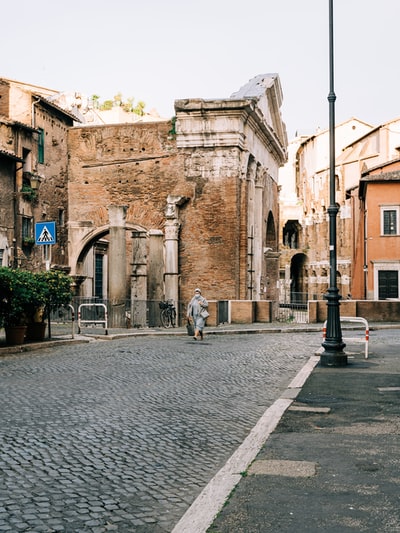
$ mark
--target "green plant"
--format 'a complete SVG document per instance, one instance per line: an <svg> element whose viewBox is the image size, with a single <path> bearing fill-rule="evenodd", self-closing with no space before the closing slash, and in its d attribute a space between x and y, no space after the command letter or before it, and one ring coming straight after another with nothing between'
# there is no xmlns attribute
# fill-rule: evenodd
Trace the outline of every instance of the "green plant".
<svg viewBox="0 0 400 533"><path fill-rule="evenodd" d="M43 287L44 297L44 308L43 319L61 307L70 303L72 299L72 293L71 286L72 278L60 271L54 270L48 270L50 271L41 272L34 274Z"/></svg>
<svg viewBox="0 0 400 533"><path fill-rule="evenodd" d="M25 325L37 320L38 311L42 322L51 312L70 302L72 297L71 286L71 278L63 273L55 270L35 273L19 269L11 269L7 267L0 267L0 326Z"/></svg>
<svg viewBox="0 0 400 533"><path fill-rule="evenodd" d="M41 283L38 283L31 272L17 269L12 269L5 267L0 267L0 325L4 326L23 325L27 323L32 310L44 305L45 301Z"/></svg>
<svg viewBox="0 0 400 533"><path fill-rule="evenodd" d="M32 202L36 200L37 198L37 190L26 184L23 184L23 185L21 189L22 196L27 200Z"/></svg>
<svg viewBox="0 0 400 533"><path fill-rule="evenodd" d="M28 246L33 246L35 243L35 239L32 237L23 237L22 241L23 245Z"/></svg>
<svg viewBox="0 0 400 533"><path fill-rule="evenodd" d="M168 133L169 135L174 136L176 135L176 116L175 116L171 118L171 122L172 126Z"/></svg>

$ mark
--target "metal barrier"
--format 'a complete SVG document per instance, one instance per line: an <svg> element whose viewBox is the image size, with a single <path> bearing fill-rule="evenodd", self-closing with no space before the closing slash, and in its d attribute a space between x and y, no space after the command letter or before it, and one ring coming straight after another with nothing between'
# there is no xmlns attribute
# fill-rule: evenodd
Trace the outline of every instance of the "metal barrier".
<svg viewBox="0 0 400 533"><path fill-rule="evenodd" d="M361 317L349 317L341 316L340 319L341 322L348 322L364 324L363 325L365 329L365 333L364 337L349 337L343 338L344 341L365 343L365 359L369 358L368 357L369 339L369 326L367 320ZM326 327L327 321L325 321L323 327L323 338L325 341L326 335Z"/></svg>
<svg viewBox="0 0 400 533"><path fill-rule="evenodd" d="M68 307L70 309L71 313L72 332L72 338L74 338L75 334L75 312L74 308L72 304L68 304L67 308Z"/></svg>
<svg viewBox="0 0 400 533"><path fill-rule="evenodd" d="M108 335L108 318L107 305L100 303L85 303L79 305L78 312L78 333L82 332L81 331L81 324L87 324L98 325L104 324L105 334ZM81 309L89 307L95 307L104 309L104 319L99 318L83 319L81 317Z"/></svg>
<svg viewBox="0 0 400 533"><path fill-rule="evenodd" d="M308 308L307 304L297 303L285 303L279 302L277 307L274 319L280 322L304 323L308 323Z"/></svg>

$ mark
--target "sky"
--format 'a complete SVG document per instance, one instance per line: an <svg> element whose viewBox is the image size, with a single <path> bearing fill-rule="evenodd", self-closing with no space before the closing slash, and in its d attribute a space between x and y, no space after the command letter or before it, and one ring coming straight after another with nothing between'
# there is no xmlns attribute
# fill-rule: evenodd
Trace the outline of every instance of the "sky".
<svg viewBox="0 0 400 533"><path fill-rule="evenodd" d="M50 0L19 0L2 2L0 40L0 76L60 91L74 91L89 96L97 94L103 102L121 92L124 99L132 98L146 102L146 110L156 109L162 117L169 118L174 115L174 100L188 98L228 98L257 74L279 73L283 92L282 119L286 123L289 140L297 134L308 135L329 127L329 0L89 0L69 0L65 2ZM399 104L399 40L400 0L333 0L335 117L337 124L354 117L376 126L400 116Z"/></svg>

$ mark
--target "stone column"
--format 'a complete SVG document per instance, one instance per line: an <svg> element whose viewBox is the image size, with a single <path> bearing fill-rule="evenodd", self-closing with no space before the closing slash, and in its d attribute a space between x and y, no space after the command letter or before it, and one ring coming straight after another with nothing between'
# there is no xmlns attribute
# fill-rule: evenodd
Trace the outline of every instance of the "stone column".
<svg viewBox="0 0 400 533"><path fill-rule="evenodd" d="M183 204L187 198L168 195L165 215L166 219L164 228L165 230L165 265L164 282L165 298L172 301L177 307L179 298L179 292L178 279L179 275L178 266L178 245L180 224L178 220L178 211L177 207Z"/></svg>
<svg viewBox="0 0 400 533"><path fill-rule="evenodd" d="M135 231L131 233L133 238L132 247L132 263L131 286L131 323L133 327L143 327L147 325L147 246L146 231Z"/></svg>
<svg viewBox="0 0 400 533"><path fill-rule="evenodd" d="M277 302L279 301L279 288L276 281L279 279L279 261L280 253L268 249L264 253L265 260L266 266L266 285L267 289L266 294L266 299L271 300Z"/></svg>
<svg viewBox="0 0 400 533"><path fill-rule="evenodd" d="M164 297L164 280L163 276L164 272L164 233L160 230L149 230L148 263L148 323L150 327L155 326L160 326L160 312L159 303Z"/></svg>
<svg viewBox="0 0 400 533"><path fill-rule="evenodd" d="M264 174L260 166L258 168L256 174L254 196L254 255L253 259L254 279L254 287L252 299L260 300L261 296L261 281L263 262L263 231L264 227L263 218L263 201L264 181L265 183Z"/></svg>
<svg viewBox="0 0 400 533"><path fill-rule="evenodd" d="M248 300L252 300L256 298L257 291L257 287L255 279L255 247L256 243L255 238L255 227L257 214L255 210L255 180L257 165L252 155L249 159L246 178L247 180L247 274L247 284L246 297Z"/></svg>
<svg viewBox="0 0 400 533"><path fill-rule="evenodd" d="M109 327L126 327L125 307L127 295L127 276L126 253L126 240L125 231L127 206L110 205L108 208L110 227L110 238L108 258L108 286L109 308L110 313L109 320Z"/></svg>

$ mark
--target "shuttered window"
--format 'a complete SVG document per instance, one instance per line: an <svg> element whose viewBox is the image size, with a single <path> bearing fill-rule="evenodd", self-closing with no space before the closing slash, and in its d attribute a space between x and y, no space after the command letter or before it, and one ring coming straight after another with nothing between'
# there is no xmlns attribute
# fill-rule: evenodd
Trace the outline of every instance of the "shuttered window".
<svg viewBox="0 0 400 533"><path fill-rule="evenodd" d="M94 287L95 291L95 296L101 299L103 298L103 262L104 256L105 255L96 253L95 256L95 282Z"/></svg>
<svg viewBox="0 0 400 533"><path fill-rule="evenodd" d="M381 208L381 235L399 235L399 206L386 206Z"/></svg>
<svg viewBox="0 0 400 533"><path fill-rule="evenodd" d="M22 217L22 239L31 238L32 236L32 218L30 217Z"/></svg>
<svg viewBox="0 0 400 533"><path fill-rule="evenodd" d="M396 216L397 214L395 210L385 210L384 213L384 229L383 233L386 235L392 235L397 233L396 228L397 227L396 220Z"/></svg>
<svg viewBox="0 0 400 533"><path fill-rule="evenodd" d="M44 164L44 147L45 133L43 129L41 128L39 128L38 147L38 163Z"/></svg>

